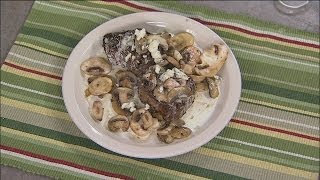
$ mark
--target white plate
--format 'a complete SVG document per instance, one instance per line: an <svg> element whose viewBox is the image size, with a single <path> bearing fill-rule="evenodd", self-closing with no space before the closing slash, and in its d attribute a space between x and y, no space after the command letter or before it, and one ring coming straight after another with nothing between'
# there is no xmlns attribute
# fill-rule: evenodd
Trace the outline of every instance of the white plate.
<svg viewBox="0 0 320 180"><path fill-rule="evenodd" d="M190 151L197 148L206 143L216 136L228 123L235 111L240 98L241 86L241 77L239 68L236 60L231 50L224 66L219 73L223 80L220 85L220 95L214 107L207 113L203 115L202 122L195 132L193 132L191 137L185 140L169 144L160 143L156 140L151 140L144 142L138 142L122 134L115 133L111 133L98 123L92 120L88 111L88 104L84 97L84 84L80 72L80 63L91 56L104 54L101 46L102 42L102 37L107 33L116 32L138 28L144 28L150 32L161 32L165 30L171 33L177 33L183 31L191 32L195 37L196 43L202 48L208 47L213 43L225 43L218 35L205 26L191 19L179 15L157 12L143 12L122 16L111 20L99 26L86 35L77 45L72 52L65 67L63 77L62 86L64 101L69 114L74 122L83 133L96 143L112 151L128 156L143 158L161 158L179 155Z"/></svg>

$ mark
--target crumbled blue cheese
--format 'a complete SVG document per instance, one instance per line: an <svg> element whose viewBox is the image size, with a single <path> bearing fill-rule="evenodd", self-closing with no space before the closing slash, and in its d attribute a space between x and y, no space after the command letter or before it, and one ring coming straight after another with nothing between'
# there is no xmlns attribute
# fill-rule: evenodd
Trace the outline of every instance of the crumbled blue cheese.
<svg viewBox="0 0 320 180"><path fill-rule="evenodd" d="M155 67L155 73L158 74L160 73L161 68L162 67L157 64Z"/></svg>
<svg viewBox="0 0 320 180"><path fill-rule="evenodd" d="M130 58L133 60L135 60L136 57L134 55Z"/></svg>
<svg viewBox="0 0 320 180"><path fill-rule="evenodd" d="M144 38L144 37L146 34L146 30L143 28L142 30L136 29L135 32L136 38L138 41L143 38Z"/></svg>
<svg viewBox="0 0 320 180"><path fill-rule="evenodd" d="M165 72L160 76L160 80L164 82L166 80L172 77L174 77L175 73L175 71L170 69L167 69L166 72Z"/></svg>
<svg viewBox="0 0 320 180"><path fill-rule="evenodd" d="M158 40L152 40L149 45L148 48L148 50L151 54L152 58L153 58L155 63L157 64L163 61L160 51L159 52L158 47L160 43Z"/></svg>
<svg viewBox="0 0 320 180"><path fill-rule="evenodd" d="M125 62L127 62L130 58L132 55L130 52L125 58Z"/></svg>
<svg viewBox="0 0 320 180"><path fill-rule="evenodd" d="M148 104L146 104L144 109L147 110L151 109L150 108L150 105Z"/></svg>
<svg viewBox="0 0 320 180"><path fill-rule="evenodd" d="M161 94L164 90L164 87L162 86L159 87L159 91Z"/></svg>
<svg viewBox="0 0 320 180"><path fill-rule="evenodd" d="M183 58L179 51L175 50L173 55L176 60L179 61Z"/></svg>
<svg viewBox="0 0 320 180"><path fill-rule="evenodd" d="M146 58L147 58L147 55L144 55L141 57Z"/></svg>
<svg viewBox="0 0 320 180"><path fill-rule="evenodd" d="M130 112L134 112L136 110L134 102L129 102L127 103L123 103L121 107L123 109L129 109Z"/></svg>
<svg viewBox="0 0 320 180"><path fill-rule="evenodd" d="M188 76L183 72L180 70L176 68L173 68L175 76L175 77L180 79L187 80L189 79L189 76Z"/></svg>

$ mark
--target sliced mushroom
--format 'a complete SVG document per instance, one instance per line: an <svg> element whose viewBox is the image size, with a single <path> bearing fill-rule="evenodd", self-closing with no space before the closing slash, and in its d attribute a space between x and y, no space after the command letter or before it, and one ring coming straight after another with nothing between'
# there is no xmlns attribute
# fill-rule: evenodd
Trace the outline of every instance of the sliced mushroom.
<svg viewBox="0 0 320 180"><path fill-rule="evenodd" d="M172 78L167 79L163 84L163 87L168 89L172 89L180 86L179 82L178 82L174 79Z"/></svg>
<svg viewBox="0 0 320 180"><path fill-rule="evenodd" d="M141 139L142 139L147 136L149 136L150 133L159 126L158 120L155 117L154 119L148 110L147 112L144 108L136 110L133 114L130 120L130 127L134 134Z"/></svg>
<svg viewBox="0 0 320 180"><path fill-rule="evenodd" d="M181 68L184 73L189 75L194 74L194 71L195 65L193 65L187 64L182 61L180 61Z"/></svg>
<svg viewBox="0 0 320 180"><path fill-rule="evenodd" d="M120 131L120 130L124 132L128 130L129 128L129 122L126 116L121 115L117 115L113 117L108 121L108 127L110 131L115 132Z"/></svg>
<svg viewBox="0 0 320 180"><path fill-rule="evenodd" d="M114 110L117 114L124 115L129 115L131 111L125 110L121 108L122 104L129 102L130 99L133 98L134 94L133 90L129 88L121 87L117 87L119 88L114 89L112 93L112 106Z"/></svg>
<svg viewBox="0 0 320 180"><path fill-rule="evenodd" d="M206 49L200 57L201 61L201 64L195 66L195 72L199 75L208 77L212 77L217 74L217 72L221 69L225 62L228 56L228 48L224 45L217 44L212 46L208 49Z"/></svg>
<svg viewBox="0 0 320 180"><path fill-rule="evenodd" d="M199 92L203 92L208 91L209 87L208 89L208 85L206 81L202 81L204 82L198 83L196 85L196 91Z"/></svg>
<svg viewBox="0 0 320 180"><path fill-rule="evenodd" d="M192 130L186 127L174 127L170 132L169 134L174 138L176 139L180 139L188 137L192 132Z"/></svg>
<svg viewBox="0 0 320 180"><path fill-rule="evenodd" d="M153 94L158 101L161 102L168 102L167 92L168 91L164 89L163 86L158 86L154 89Z"/></svg>
<svg viewBox="0 0 320 180"><path fill-rule="evenodd" d="M194 43L194 38L192 34L185 32L181 32L183 33L179 33L174 36L168 40L170 46L173 46L176 50L180 51L184 49L184 48L188 46L192 46Z"/></svg>
<svg viewBox="0 0 320 180"><path fill-rule="evenodd" d="M157 130L157 134L160 135L168 135L173 128L175 127L174 124L168 122L167 121L164 125Z"/></svg>
<svg viewBox="0 0 320 180"><path fill-rule="evenodd" d="M90 83L88 88L90 93L93 95L99 96L100 95L105 94L110 92L113 86L113 83L111 79L107 77L99 77L95 79Z"/></svg>
<svg viewBox="0 0 320 180"><path fill-rule="evenodd" d="M174 140L174 138L170 135L165 135L157 134L158 139L162 142L169 144L173 142Z"/></svg>
<svg viewBox="0 0 320 180"><path fill-rule="evenodd" d="M189 90L187 87L180 86L182 87L178 87L174 88L168 92L167 99L168 97L168 102L172 102L178 98L183 96L185 97L189 97L191 94L190 88Z"/></svg>
<svg viewBox="0 0 320 180"><path fill-rule="evenodd" d="M174 119L172 122L172 124L178 127L181 127L185 125L185 121L184 121L181 119Z"/></svg>
<svg viewBox="0 0 320 180"><path fill-rule="evenodd" d="M204 76L193 75L189 75L191 78L195 83L199 83L205 80L206 77Z"/></svg>
<svg viewBox="0 0 320 180"><path fill-rule="evenodd" d="M167 40L162 37L159 35L149 35L148 37L147 35L148 42L150 42L154 40L160 41L159 42L161 46L162 46L163 50L167 51L168 49L168 47Z"/></svg>
<svg viewBox="0 0 320 180"><path fill-rule="evenodd" d="M197 47L193 46L189 46L187 47L183 50L181 54L183 59L187 64L194 65L198 64L202 61L200 60L201 52Z"/></svg>
<svg viewBox="0 0 320 180"><path fill-rule="evenodd" d="M128 88L133 89L134 87L137 83L137 78L132 72L128 71L120 71L116 73L116 75L117 81L120 87L124 87Z"/></svg>
<svg viewBox="0 0 320 180"><path fill-rule="evenodd" d="M210 78L206 78L207 84L208 84L209 92L211 98L215 98L219 96L219 91L217 83L215 79Z"/></svg>
<svg viewBox="0 0 320 180"><path fill-rule="evenodd" d="M147 89L152 90L156 87L157 83L157 81L156 74L152 73L149 72L149 73L144 74L142 80L142 82Z"/></svg>
<svg viewBox="0 0 320 180"><path fill-rule="evenodd" d="M180 65L178 61L174 58L170 56L168 56L167 55L166 60L173 65L178 68L180 68Z"/></svg>
<svg viewBox="0 0 320 180"><path fill-rule="evenodd" d="M85 97L87 97L91 95L91 94L88 88L84 91L85 93Z"/></svg>
<svg viewBox="0 0 320 180"><path fill-rule="evenodd" d="M105 59L101 57L92 57L81 63L81 64L80 68L82 73L89 75L95 75L95 76L104 74L108 74L111 70L112 67L110 63Z"/></svg>
<svg viewBox="0 0 320 180"><path fill-rule="evenodd" d="M103 116L104 108L102 102L97 100L98 101L94 101L92 105L92 106L89 111L92 118L95 120L101 121Z"/></svg>

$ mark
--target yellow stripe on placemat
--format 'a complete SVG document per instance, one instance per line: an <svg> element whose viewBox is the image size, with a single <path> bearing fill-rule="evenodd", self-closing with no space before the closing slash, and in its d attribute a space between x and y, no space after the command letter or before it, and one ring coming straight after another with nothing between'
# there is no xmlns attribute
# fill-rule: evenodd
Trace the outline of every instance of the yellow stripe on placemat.
<svg viewBox="0 0 320 180"><path fill-rule="evenodd" d="M306 178L313 178L317 177L317 173L312 173L305 171L276 164L263 161L237 155L233 154L205 148L199 148L195 150L194 151L194 152L208 156L231 161L252 166L277 172L301 177Z"/></svg>
<svg viewBox="0 0 320 180"><path fill-rule="evenodd" d="M56 118L62 119L66 120L71 121L70 117L69 117L68 113L63 112L50 109L39 106L34 105L11 99L1 96L1 103L6 105L33 112Z"/></svg>
<svg viewBox="0 0 320 180"><path fill-rule="evenodd" d="M319 142L312 140L311 140L304 138L294 136L281 133L263 129L255 128L248 126L232 122L228 124L228 128L229 127L241 130L248 132L254 133L262 135L268 135L266 136L277 138L295 142L302 144L311 145L309 146L319 147ZM256 124L261 125L263 125L256 122L255 123ZM268 125L270 127L277 128L275 127Z"/></svg>
<svg viewBox="0 0 320 180"><path fill-rule="evenodd" d="M53 51L44 48L36 45L24 42L16 41L14 42L19 45L23 45L28 47L36 49L49 54L52 55L58 56L64 58L68 58L69 56Z"/></svg>
<svg viewBox="0 0 320 180"><path fill-rule="evenodd" d="M298 109L288 107L274 104L270 103L257 100L241 97L241 101L242 100L246 102L248 102L264 105L271 107L280 109L285 110L292 111L290 112L295 112L303 114L312 116L317 117L319 117L319 114L317 113L310 112Z"/></svg>

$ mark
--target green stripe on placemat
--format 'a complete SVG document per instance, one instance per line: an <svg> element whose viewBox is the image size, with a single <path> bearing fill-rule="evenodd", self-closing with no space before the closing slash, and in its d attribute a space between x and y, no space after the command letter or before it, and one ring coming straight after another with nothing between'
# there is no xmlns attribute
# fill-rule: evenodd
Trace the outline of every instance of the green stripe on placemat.
<svg viewBox="0 0 320 180"><path fill-rule="evenodd" d="M59 179L104 179L108 177L123 179L252 179L317 179L319 172L319 62L319 34L298 30L249 17L245 15L231 14L203 7L187 5L173 1L123 1L119 2L97 1L56 1L48 2L36 1L29 15L1 69L1 164L16 167L26 171ZM162 11L180 14L197 20L211 28L226 41L236 56L242 75L242 93L239 107L229 125L215 138L205 145L191 152L179 156L154 160L131 158L104 149L83 135L70 119L63 102L61 88L61 79L64 66L71 51L83 36L102 23L119 16L141 11Z"/></svg>

